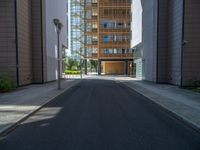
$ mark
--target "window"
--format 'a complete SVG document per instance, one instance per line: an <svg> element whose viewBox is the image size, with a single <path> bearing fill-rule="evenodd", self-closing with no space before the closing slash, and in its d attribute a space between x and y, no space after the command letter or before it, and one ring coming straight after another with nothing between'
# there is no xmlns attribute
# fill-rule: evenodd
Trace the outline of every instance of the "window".
<svg viewBox="0 0 200 150"><path fill-rule="evenodd" d="M108 49L104 49L104 54L109 54L109 50Z"/></svg>
<svg viewBox="0 0 200 150"><path fill-rule="evenodd" d="M108 43L110 40L109 36L105 35L104 37L103 35L103 41L104 43Z"/></svg>

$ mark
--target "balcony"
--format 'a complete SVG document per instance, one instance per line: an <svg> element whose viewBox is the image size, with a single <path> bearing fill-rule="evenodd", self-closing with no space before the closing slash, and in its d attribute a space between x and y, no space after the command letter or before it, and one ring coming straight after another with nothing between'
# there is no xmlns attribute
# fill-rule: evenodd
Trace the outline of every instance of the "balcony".
<svg viewBox="0 0 200 150"><path fill-rule="evenodd" d="M102 47L109 47L113 46L117 47L115 46L126 47L130 47L130 41L124 41L118 42L120 41L116 42L106 42L100 41L101 48Z"/></svg>
<svg viewBox="0 0 200 150"><path fill-rule="evenodd" d="M134 57L135 56L131 53L123 54L108 54L100 53L99 55L99 59L133 59Z"/></svg>
<svg viewBox="0 0 200 150"><path fill-rule="evenodd" d="M92 45L98 45L98 41L92 41Z"/></svg>
<svg viewBox="0 0 200 150"><path fill-rule="evenodd" d="M111 2L108 2L104 0L103 0L99 2L99 6L102 7L131 7L131 2L113 2L115 3Z"/></svg>
<svg viewBox="0 0 200 150"><path fill-rule="evenodd" d="M98 58L98 54L96 53L92 53L92 57L93 59L97 59Z"/></svg>
<svg viewBox="0 0 200 150"><path fill-rule="evenodd" d="M92 15L92 20L97 20L98 18L98 16L96 15Z"/></svg>
<svg viewBox="0 0 200 150"><path fill-rule="evenodd" d="M93 8L97 8L98 4L97 2L93 2L92 5Z"/></svg>
<svg viewBox="0 0 200 150"><path fill-rule="evenodd" d="M93 53L88 56L84 56L84 59L88 59L97 60L98 58L98 54L97 53Z"/></svg>
<svg viewBox="0 0 200 150"><path fill-rule="evenodd" d="M95 33L97 33L98 29L96 28L92 28L92 32Z"/></svg>
<svg viewBox="0 0 200 150"><path fill-rule="evenodd" d="M98 41L93 41L90 43L86 43L85 46L88 47L97 47L98 43Z"/></svg>
<svg viewBox="0 0 200 150"><path fill-rule="evenodd" d="M131 29L130 31L130 27L128 28L105 28L101 27L100 29L99 27L100 32L108 32L121 33L130 33Z"/></svg>
<svg viewBox="0 0 200 150"><path fill-rule="evenodd" d="M85 20L86 22L95 21L93 22L97 21L98 17L97 15L94 15L90 16L85 17L84 21Z"/></svg>

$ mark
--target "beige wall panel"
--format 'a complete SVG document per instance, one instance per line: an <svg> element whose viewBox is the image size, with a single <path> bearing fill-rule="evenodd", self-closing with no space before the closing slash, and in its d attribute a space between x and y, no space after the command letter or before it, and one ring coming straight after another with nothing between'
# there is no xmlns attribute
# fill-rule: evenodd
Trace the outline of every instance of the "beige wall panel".
<svg viewBox="0 0 200 150"><path fill-rule="evenodd" d="M104 73L107 74L125 74L125 63L123 62L104 62L103 67Z"/></svg>

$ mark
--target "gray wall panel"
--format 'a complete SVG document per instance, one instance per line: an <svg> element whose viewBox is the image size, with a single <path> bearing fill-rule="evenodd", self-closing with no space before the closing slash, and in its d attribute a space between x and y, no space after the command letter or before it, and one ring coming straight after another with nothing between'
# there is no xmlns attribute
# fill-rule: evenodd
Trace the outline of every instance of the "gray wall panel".
<svg viewBox="0 0 200 150"><path fill-rule="evenodd" d="M167 53L168 55L168 1L170 0L161 0L159 3L159 16L158 21L159 19L158 38L158 42L157 57L158 55L157 61L158 59L157 66L157 82L162 83L168 82L167 81L167 76L168 68L167 64L168 60Z"/></svg>
<svg viewBox="0 0 200 150"><path fill-rule="evenodd" d="M167 74L168 79L168 83L174 84L177 85L181 85L181 59L182 41L182 32L183 14L183 0L170 0L169 3L169 8L168 31L168 76Z"/></svg>
<svg viewBox="0 0 200 150"><path fill-rule="evenodd" d="M200 1L198 0L186 0L185 3L185 39L187 42L185 46L184 47L184 52L183 57L184 55L183 72L183 85L190 85L192 81L199 80L200 80Z"/></svg>
<svg viewBox="0 0 200 150"><path fill-rule="evenodd" d="M157 44L157 0L150 0L152 1L146 0L142 0L143 13L142 16L143 16L142 23L143 30L142 37L143 46L142 46L144 53L143 51L144 69L144 80L153 81L155 82L156 80L156 66Z"/></svg>

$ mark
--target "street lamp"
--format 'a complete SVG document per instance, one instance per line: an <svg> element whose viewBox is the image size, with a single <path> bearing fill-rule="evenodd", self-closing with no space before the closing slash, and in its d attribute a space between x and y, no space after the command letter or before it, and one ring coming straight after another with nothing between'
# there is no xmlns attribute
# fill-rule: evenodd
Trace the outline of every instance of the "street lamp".
<svg viewBox="0 0 200 150"><path fill-rule="evenodd" d="M56 28L57 38L57 54L58 68L58 90L61 90L61 74L60 65L61 61L60 63L61 60L60 55L60 33L63 26L63 25L60 21L60 20L56 18L52 20L54 21L53 22Z"/></svg>

